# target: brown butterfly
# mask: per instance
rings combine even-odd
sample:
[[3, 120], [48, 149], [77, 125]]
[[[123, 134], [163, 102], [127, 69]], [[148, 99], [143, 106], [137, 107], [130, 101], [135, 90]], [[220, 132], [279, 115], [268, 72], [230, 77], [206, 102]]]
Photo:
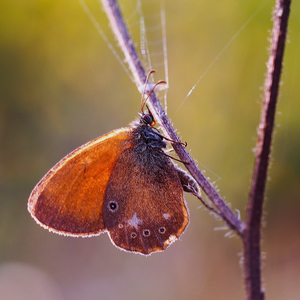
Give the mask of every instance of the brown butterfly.
[[129, 127], [115, 130], [92, 141], [80, 147], [69, 154], [54, 166], [41, 180], [33, 190], [29, 198], [28, 209], [34, 219], [43, 227], [55, 233], [77, 237], [92, 236], [107, 232], [113, 244], [121, 249], [146, 255], [165, 249], [182, 234], [189, 222], [189, 216], [183, 195], [183, 190], [190, 192], [198, 190], [197, 184], [187, 173], [176, 166], [164, 150], [167, 144], [164, 138], [154, 126], [155, 122], [151, 112], [144, 113], [143, 108], [139, 119], [131, 123]]

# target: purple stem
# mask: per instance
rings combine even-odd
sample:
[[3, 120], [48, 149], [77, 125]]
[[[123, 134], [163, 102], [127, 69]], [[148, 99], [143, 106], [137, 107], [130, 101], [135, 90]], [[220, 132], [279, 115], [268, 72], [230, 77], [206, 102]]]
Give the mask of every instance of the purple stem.
[[246, 218], [246, 228], [244, 238], [244, 262], [246, 290], [248, 300], [264, 300], [264, 293], [261, 288], [260, 232], [265, 189], [266, 184], [269, 161], [276, 108], [282, 65], [286, 36], [291, 0], [276, 0], [276, 2], [273, 19], [273, 27], [271, 45], [264, 90], [264, 97], [261, 114], [261, 118], [258, 130], [258, 139], [256, 147], [256, 156], [251, 187], [250, 192]]

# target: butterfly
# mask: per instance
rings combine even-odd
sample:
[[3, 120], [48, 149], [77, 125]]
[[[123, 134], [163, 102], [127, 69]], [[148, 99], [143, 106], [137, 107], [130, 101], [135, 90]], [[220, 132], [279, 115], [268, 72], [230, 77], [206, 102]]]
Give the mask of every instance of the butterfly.
[[94, 236], [107, 232], [113, 244], [120, 249], [145, 255], [164, 250], [183, 233], [189, 222], [189, 214], [182, 191], [190, 192], [199, 189], [194, 179], [176, 165], [165, 151], [167, 144], [164, 137], [155, 126], [155, 120], [149, 109], [147, 113], [143, 112], [143, 106], [139, 118], [131, 123], [129, 127], [121, 128], [97, 138], [78, 148], [59, 161], [39, 182], [32, 191], [28, 203], [28, 210], [37, 223], [52, 232], [64, 235], [78, 237]]

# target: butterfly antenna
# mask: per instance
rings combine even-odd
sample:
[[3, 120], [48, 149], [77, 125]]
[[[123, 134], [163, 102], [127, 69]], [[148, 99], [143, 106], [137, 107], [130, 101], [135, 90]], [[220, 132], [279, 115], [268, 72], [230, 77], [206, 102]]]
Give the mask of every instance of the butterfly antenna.
[[141, 111], [143, 114], [143, 109], [146, 102], [146, 101], [143, 100], [145, 96], [146, 92], [146, 90], [150, 76], [151, 76], [151, 74], [156, 72], [155, 70], [151, 70], [148, 74], [145, 82], [144, 88], [142, 93], [141, 102]]
[[145, 100], [143, 100], [145, 96], [146, 92], [146, 89], [148, 84], [149, 78], [151, 74], [156, 72], [155, 70], [151, 70], [148, 74], [146, 79], [144, 89], [142, 94], [141, 103], [141, 112], [143, 115], [143, 111], [144, 107], [150, 96], [156, 87], [157, 85], [162, 84], [166, 84], [166, 81], [161, 80], [156, 83], [153, 87], [148, 95]]

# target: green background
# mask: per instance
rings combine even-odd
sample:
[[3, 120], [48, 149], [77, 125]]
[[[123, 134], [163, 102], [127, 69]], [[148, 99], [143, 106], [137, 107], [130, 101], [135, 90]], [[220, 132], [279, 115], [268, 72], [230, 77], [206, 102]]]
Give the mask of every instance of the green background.
[[[28, 196], [35, 185], [52, 166], [70, 151], [94, 138], [131, 122], [140, 110], [140, 95], [77, 1], [60, 1], [38, 0], [33, 1], [3, 0], [0, 4], [0, 231], [0, 299], [14, 299], [240, 299], [244, 298], [244, 291], [240, 239], [225, 237], [226, 230], [214, 230], [224, 225], [205, 210], [195, 198], [186, 196], [191, 218], [190, 224], [184, 235], [164, 252], [145, 257], [120, 251], [111, 244], [107, 235], [84, 239], [58, 236], [43, 229], [32, 220], [26, 208]], [[220, 193], [233, 209], [238, 209], [244, 219], [254, 159], [254, 150], [268, 53], [273, 1], [228, 1], [165, 1], [167, 30], [169, 69], [168, 115], [183, 140], [188, 142], [188, 148], [207, 177], [218, 186]], [[287, 41], [270, 170], [265, 203], [262, 247], [263, 255], [263, 278], [267, 299], [295, 299], [299, 297], [300, 255], [300, 104], [300, 1], [293, 1]], [[89, 0], [88, 5], [114, 46], [118, 49], [100, 3]], [[138, 45], [138, 24], [134, 20], [135, 2], [122, 1], [121, 6], [134, 36], [134, 40]], [[207, 72], [210, 65], [248, 18], [252, 19]], [[155, 16], [159, 1], [153, 1], [153, 6], [148, 4], [143, 7], [145, 18]], [[205, 75], [186, 101], [182, 103], [190, 89], [207, 70]], [[163, 72], [156, 72], [155, 80], [164, 79]]]

